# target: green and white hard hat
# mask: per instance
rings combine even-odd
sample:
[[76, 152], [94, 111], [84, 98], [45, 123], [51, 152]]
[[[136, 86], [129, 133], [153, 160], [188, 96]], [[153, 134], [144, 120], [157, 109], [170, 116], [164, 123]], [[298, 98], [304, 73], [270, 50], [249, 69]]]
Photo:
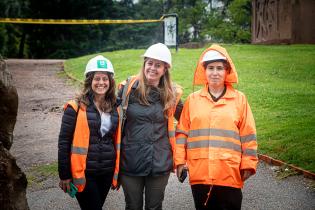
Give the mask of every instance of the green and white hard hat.
[[93, 72], [105, 72], [112, 73], [114, 76], [114, 69], [112, 64], [108, 59], [101, 55], [97, 55], [97, 56], [89, 60], [86, 66], [84, 74], [86, 76], [88, 73]]

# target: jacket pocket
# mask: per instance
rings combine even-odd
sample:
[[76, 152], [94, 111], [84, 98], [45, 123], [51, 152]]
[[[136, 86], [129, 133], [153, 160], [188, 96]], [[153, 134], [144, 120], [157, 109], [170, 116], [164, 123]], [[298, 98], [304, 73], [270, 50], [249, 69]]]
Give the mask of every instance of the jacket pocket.
[[224, 179], [226, 183], [233, 186], [234, 185], [240, 185], [241, 181], [240, 169], [241, 157], [240, 155], [235, 154], [231, 152], [221, 151], [220, 154], [219, 164], [222, 172], [220, 176], [223, 181]]
[[120, 163], [121, 165], [122, 171], [124, 171], [128, 173], [136, 174], [143, 173], [147, 167], [149, 158], [150, 150], [147, 146], [146, 144], [140, 143], [136, 143], [132, 144], [128, 144], [123, 146], [122, 151], [122, 158]]
[[200, 183], [203, 182], [208, 179], [208, 174], [209, 166], [208, 153], [202, 152], [199, 151], [201, 150], [190, 150], [187, 155], [187, 163], [189, 170], [189, 178], [191, 183], [196, 183], [196, 182]]

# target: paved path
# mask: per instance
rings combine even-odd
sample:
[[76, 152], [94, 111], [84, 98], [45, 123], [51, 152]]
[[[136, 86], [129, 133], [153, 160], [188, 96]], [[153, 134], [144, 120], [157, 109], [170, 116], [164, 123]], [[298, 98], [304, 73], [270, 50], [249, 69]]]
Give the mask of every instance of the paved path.
[[[292, 210], [315, 210], [315, 191], [308, 186], [310, 181], [300, 176], [295, 176], [282, 180], [278, 180], [270, 166], [260, 162], [257, 175], [248, 180], [243, 190], [243, 199], [242, 210]], [[75, 199], [72, 199], [67, 195], [60, 191], [56, 184], [53, 187], [33, 192], [27, 194], [29, 205], [32, 210], [40, 210], [45, 209], [50, 210], [65, 209], [63, 210], [79, 209]], [[162, 209], [169, 210], [194, 209], [192, 197], [189, 185], [186, 180], [183, 184], [178, 182], [174, 174], [170, 178], [166, 191], [164, 204]], [[111, 190], [104, 205], [103, 210], [124, 210], [124, 198], [122, 189], [118, 192]]]
[[[71, 98], [75, 92], [75, 88], [67, 83], [66, 79], [56, 75], [61, 72], [60, 61], [28, 61], [10, 60], [8, 63], [18, 90], [20, 100], [18, 117], [15, 131], [14, 132], [14, 143], [11, 151], [13, 155], [17, 157], [17, 161], [20, 167], [27, 170], [34, 165], [51, 163], [57, 161], [57, 138], [60, 126], [61, 116], [61, 109], [63, 102]], [[301, 176], [293, 176], [283, 180], [278, 180], [271, 166], [260, 163], [257, 171], [257, 175], [251, 178], [247, 181], [243, 190], [243, 202], [242, 209], [247, 210], [290, 209], [294, 210], [296, 209], [315, 210], [315, 197], [314, 182]], [[34, 188], [34, 183], [28, 187], [27, 193], [28, 203], [31, 210], [56, 210], [79, 209], [77, 202], [59, 189], [57, 185], [58, 181], [58, 177], [51, 177], [41, 180]], [[166, 191], [163, 209], [168, 210], [194, 209], [192, 197], [189, 185], [187, 181], [182, 184], [178, 182], [173, 174], [170, 178]], [[122, 188], [119, 192], [111, 191], [108, 196], [103, 209], [110, 210], [120, 210], [124, 209], [124, 198]]]

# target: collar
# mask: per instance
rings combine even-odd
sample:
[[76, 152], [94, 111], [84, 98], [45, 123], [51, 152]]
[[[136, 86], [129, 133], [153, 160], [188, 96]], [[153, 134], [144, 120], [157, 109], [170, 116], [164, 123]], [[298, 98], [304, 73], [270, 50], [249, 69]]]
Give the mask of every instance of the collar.
[[[231, 86], [233, 85], [226, 84], [226, 93], [220, 98], [222, 99], [235, 98], [236, 96], [236, 90]], [[210, 93], [208, 91], [208, 85], [207, 83], [201, 91], [200, 94], [202, 96], [211, 98]]]

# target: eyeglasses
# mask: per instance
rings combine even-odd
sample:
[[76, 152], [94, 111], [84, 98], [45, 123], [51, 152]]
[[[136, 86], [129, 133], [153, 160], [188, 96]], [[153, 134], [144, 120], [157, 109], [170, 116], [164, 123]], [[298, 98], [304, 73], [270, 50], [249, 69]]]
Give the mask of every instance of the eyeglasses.
[[216, 70], [219, 72], [221, 72], [225, 70], [224, 66], [207, 66], [206, 70], [213, 72]]

